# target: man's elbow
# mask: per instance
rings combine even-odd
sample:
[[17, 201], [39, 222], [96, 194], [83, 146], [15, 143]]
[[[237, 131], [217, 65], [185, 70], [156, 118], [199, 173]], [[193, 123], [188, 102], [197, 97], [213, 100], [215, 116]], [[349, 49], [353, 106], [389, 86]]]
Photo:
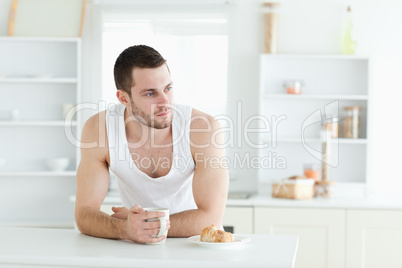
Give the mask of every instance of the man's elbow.
[[203, 213], [203, 225], [205, 225], [204, 228], [211, 225], [215, 225], [217, 228], [221, 228], [223, 223], [224, 210], [222, 211], [215, 210], [211, 209], [201, 209]]
[[78, 230], [82, 233], [87, 235], [89, 234], [88, 231], [86, 227], [85, 220], [85, 215], [88, 213], [85, 208], [77, 208], [76, 206], [75, 213], [75, 223]]

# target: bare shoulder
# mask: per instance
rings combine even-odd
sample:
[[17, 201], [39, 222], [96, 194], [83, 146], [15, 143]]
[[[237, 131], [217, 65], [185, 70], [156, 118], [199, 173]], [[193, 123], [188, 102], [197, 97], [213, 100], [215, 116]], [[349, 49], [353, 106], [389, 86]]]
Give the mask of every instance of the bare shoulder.
[[197, 130], [204, 129], [203, 133], [213, 132], [215, 130], [220, 127], [219, 121], [211, 115], [209, 114], [193, 108], [192, 111], [190, 129], [193, 132], [197, 132]]
[[106, 120], [105, 122], [106, 114], [106, 110], [96, 114], [90, 117], [86, 122], [82, 130], [81, 143], [82, 154], [89, 153], [97, 155], [97, 158], [101, 158], [103, 159], [108, 158], [108, 145], [106, 127]]
[[211, 146], [216, 142], [216, 136], [219, 131], [221, 127], [219, 121], [211, 115], [193, 108], [192, 112], [190, 128], [190, 140], [191, 150], [193, 155], [198, 152], [203, 152], [206, 150], [211, 149], [215, 146]]
[[106, 129], [106, 124], [105, 119], [106, 115], [106, 111], [102, 111], [102, 112], [96, 114], [90, 117], [85, 123], [82, 132], [82, 141], [89, 142], [98, 141], [99, 137], [99, 134], [103, 134]]

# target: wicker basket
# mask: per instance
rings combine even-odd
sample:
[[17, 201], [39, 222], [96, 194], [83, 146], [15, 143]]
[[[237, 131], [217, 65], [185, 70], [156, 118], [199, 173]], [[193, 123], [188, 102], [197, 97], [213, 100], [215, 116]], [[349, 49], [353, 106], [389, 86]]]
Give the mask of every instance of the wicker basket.
[[309, 199], [313, 198], [314, 194], [314, 179], [298, 179], [294, 180], [286, 180], [279, 183], [272, 183], [272, 196], [275, 197], [281, 198], [296, 199], [300, 200]]

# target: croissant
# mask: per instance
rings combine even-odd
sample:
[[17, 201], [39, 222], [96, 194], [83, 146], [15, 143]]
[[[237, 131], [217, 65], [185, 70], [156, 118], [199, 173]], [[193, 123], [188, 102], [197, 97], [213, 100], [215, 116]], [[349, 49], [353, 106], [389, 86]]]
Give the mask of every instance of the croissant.
[[201, 241], [204, 242], [232, 242], [234, 241], [234, 237], [233, 236], [230, 232], [226, 232], [222, 230], [217, 230], [215, 226], [213, 225], [206, 227], [202, 232], [200, 238]]

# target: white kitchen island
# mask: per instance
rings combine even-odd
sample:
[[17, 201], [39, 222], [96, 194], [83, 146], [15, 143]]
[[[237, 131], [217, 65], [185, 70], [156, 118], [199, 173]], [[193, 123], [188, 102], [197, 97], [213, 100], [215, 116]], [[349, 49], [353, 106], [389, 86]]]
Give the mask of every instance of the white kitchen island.
[[267, 267], [277, 268], [294, 266], [298, 242], [298, 237], [294, 235], [243, 235], [250, 237], [251, 241], [238, 248], [215, 249], [202, 247], [189, 241], [185, 238], [168, 238], [165, 245], [151, 245], [137, 244], [130, 241], [97, 238], [84, 235], [75, 230], [69, 229], [49, 229], [14, 227], [0, 227], [0, 267], [59, 267], [192, 267]]

